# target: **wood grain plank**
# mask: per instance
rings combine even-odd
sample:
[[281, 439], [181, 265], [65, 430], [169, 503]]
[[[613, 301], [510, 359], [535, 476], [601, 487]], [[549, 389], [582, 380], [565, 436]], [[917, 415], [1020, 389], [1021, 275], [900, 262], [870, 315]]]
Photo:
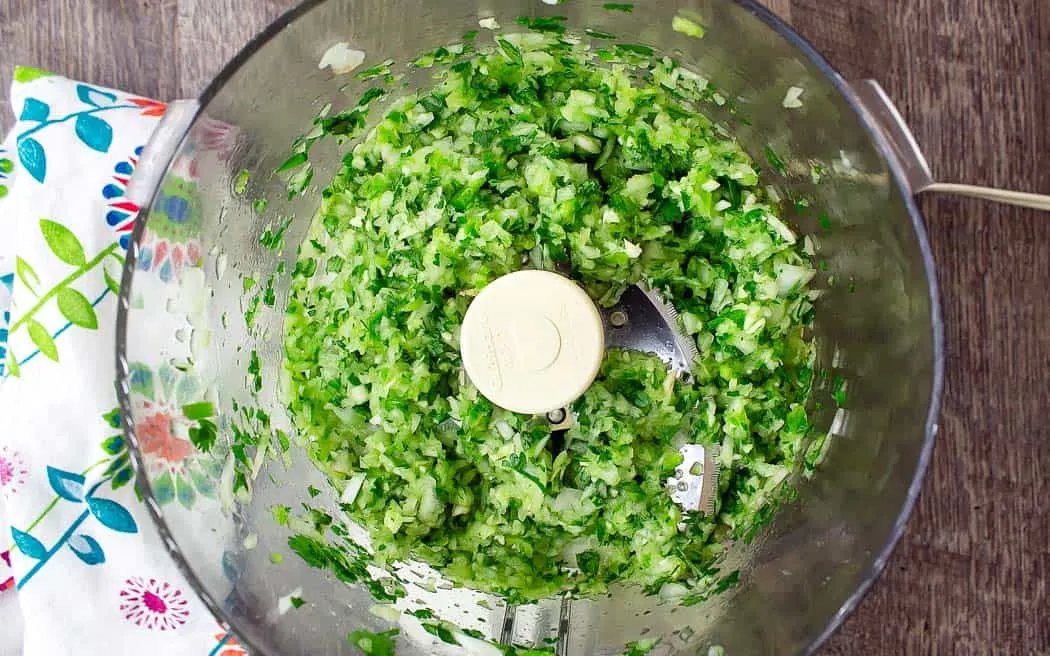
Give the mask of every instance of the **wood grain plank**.
[[6, 101], [11, 69], [17, 63], [53, 70], [80, 80], [121, 89], [150, 97], [169, 97], [175, 93], [180, 61], [174, 56], [176, 7], [173, 0], [108, 0], [104, 2], [75, 0], [0, 0], [0, 87], [3, 91], [0, 109], [0, 127], [7, 128], [13, 119]]
[[233, 57], [248, 41], [282, 13], [297, 3], [287, 0], [178, 0], [178, 53], [182, 61], [178, 90], [179, 96], [190, 97], [199, 94], [229, 59]]
[[792, 0], [762, 0], [762, 3], [786, 22], [791, 23], [791, 12]]
[[876, 77], [884, 69], [889, 58], [889, 43], [885, 37], [893, 29], [885, 12], [881, 10], [882, 1], [853, 0], [830, 2], [823, 0], [791, 0], [791, 21], [793, 26], [813, 43], [849, 79]]
[[[1046, 446], [1050, 441], [1046, 417], [1050, 404], [1045, 371], [1050, 359], [1050, 335], [1042, 328], [1050, 318], [1045, 289], [1050, 276], [1050, 224], [1044, 214], [949, 198], [930, 198], [922, 201], [942, 287], [948, 355], [947, 382], [939, 441], [927, 483], [907, 533], [883, 577], [825, 649], [825, 654], [986, 654], [1050, 654], [1050, 632], [1047, 575], [1050, 565], [1050, 524], [1045, 507], [1050, 469]], [[876, 75], [898, 103], [940, 178], [1050, 192], [1045, 167], [1040, 167], [1050, 133], [1047, 110], [1049, 11], [1041, 1], [993, 2], [942, 0], [882, 0], [861, 8], [851, 1], [829, 11], [806, 3], [809, 15], [793, 10], [795, 24], [849, 75]], [[886, 41], [869, 64], [856, 61], [860, 35], [827, 34], [820, 12], [838, 11], [837, 26], [853, 26], [874, 11], [885, 15], [887, 29], [876, 36]]]

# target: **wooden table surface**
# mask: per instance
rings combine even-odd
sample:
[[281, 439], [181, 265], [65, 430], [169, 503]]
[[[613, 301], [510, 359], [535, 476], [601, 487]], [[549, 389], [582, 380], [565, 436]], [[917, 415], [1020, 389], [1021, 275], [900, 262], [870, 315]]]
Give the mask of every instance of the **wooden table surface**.
[[[942, 287], [947, 343], [947, 377], [940, 435], [926, 486], [906, 533], [879, 582], [823, 650], [822, 654], [1050, 654], [1050, 294], [1050, 214], [945, 197], [922, 199]], [[940, 180], [996, 185], [1050, 194], [1050, 0], [766, 0], [850, 78], [879, 78], [913, 129]], [[80, 79], [163, 99], [195, 95], [241, 44], [294, 2], [290, 0], [0, 0], [0, 86], [6, 90], [14, 63], [44, 67]], [[11, 125], [10, 108], [0, 102], [0, 127]]]

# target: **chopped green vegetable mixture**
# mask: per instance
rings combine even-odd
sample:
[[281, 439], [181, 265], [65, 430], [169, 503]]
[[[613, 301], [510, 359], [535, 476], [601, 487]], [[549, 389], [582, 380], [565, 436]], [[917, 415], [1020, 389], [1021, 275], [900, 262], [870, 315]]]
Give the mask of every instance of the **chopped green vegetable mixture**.
[[[795, 236], [765, 199], [755, 165], [734, 139], [700, 111], [714, 93], [705, 80], [665, 59], [636, 66], [549, 32], [497, 36], [497, 48], [454, 63], [435, 88], [394, 101], [385, 117], [344, 159], [344, 168], [324, 191], [322, 207], [300, 252], [287, 311], [285, 389], [291, 414], [314, 460], [341, 494], [345, 512], [369, 531], [377, 563], [414, 558], [430, 564], [457, 583], [526, 602], [568, 589], [597, 594], [618, 581], [694, 601], [728, 583], [715, 566], [727, 540], [747, 538], [769, 517], [786, 491], [785, 481], [805, 460], [811, 349], [802, 332], [813, 314], [806, 285], [814, 273]], [[675, 379], [662, 361], [644, 353], [609, 351], [596, 383], [572, 407], [577, 424], [565, 434], [553, 434], [546, 419], [503, 411], [484, 399], [463, 375], [457, 335], [465, 310], [481, 288], [503, 274], [527, 267], [567, 270], [600, 305], [613, 305], [627, 286], [641, 281], [662, 292], [681, 313], [681, 331], [696, 341], [700, 353], [690, 383]], [[684, 512], [669, 499], [666, 486], [686, 441], [720, 446], [720, 493], [713, 516]]]

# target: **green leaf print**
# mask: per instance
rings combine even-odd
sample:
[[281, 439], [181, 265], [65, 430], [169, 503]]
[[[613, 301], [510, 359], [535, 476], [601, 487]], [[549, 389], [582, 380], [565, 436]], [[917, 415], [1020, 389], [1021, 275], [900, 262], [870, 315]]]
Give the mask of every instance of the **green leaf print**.
[[151, 482], [152, 490], [155, 498], [160, 505], [169, 503], [176, 498], [175, 484], [170, 472], [166, 472]]
[[39, 322], [31, 318], [27, 323], [29, 337], [43, 355], [56, 362], [59, 360], [57, 346], [46, 328]]
[[146, 364], [136, 362], [130, 364], [128, 376], [132, 393], [140, 395], [151, 401], [155, 399], [154, 391], [154, 378], [152, 370]]
[[102, 415], [102, 419], [112, 428], [121, 428], [121, 416], [119, 408], [115, 407]]
[[60, 260], [72, 266], [82, 267], [86, 262], [85, 251], [80, 241], [72, 231], [59, 223], [46, 219], [40, 219], [40, 227], [45, 240], [52, 251]]
[[115, 455], [121, 453], [124, 448], [124, 438], [120, 435], [115, 435], [108, 438], [101, 443], [101, 447], [108, 455]]
[[14, 80], [19, 83], [28, 83], [40, 78], [56, 75], [49, 71], [31, 67], [23, 66], [16, 66], [14, 70]]
[[213, 498], [216, 493], [216, 488], [213, 482], [218, 479], [218, 475], [213, 478], [199, 469], [194, 468], [189, 471], [193, 484], [201, 495], [206, 497]]
[[180, 478], [176, 480], [176, 492], [179, 503], [188, 510], [192, 510], [196, 500], [196, 491], [194, 490], [190, 481], [184, 478]]
[[[131, 481], [134, 475], [134, 471], [129, 465], [116, 473], [113, 478], [111, 484], [111, 488], [116, 491]], [[136, 489], [136, 494], [141, 502], [142, 498]]]
[[39, 278], [34, 269], [20, 256], [16, 258], [16, 274], [24, 286], [35, 296], [38, 294], [35, 288], [40, 282]]
[[119, 295], [120, 291], [120, 284], [109, 272], [104, 269], [103, 271], [105, 282], [107, 286], [113, 294]]
[[[12, 160], [5, 157], [0, 157], [0, 182], [5, 181], [10, 175], [14, 168], [14, 163]], [[0, 200], [8, 195], [8, 187], [4, 184], [0, 184]]]
[[63, 289], [58, 293], [57, 300], [58, 309], [67, 320], [74, 325], [89, 329], [97, 329], [98, 325], [97, 315], [89, 300], [77, 290], [68, 287]]
[[[101, 264], [120, 247], [119, 242], [113, 242], [89, 261], [85, 259], [83, 248], [79, 241], [73, 233], [63, 226], [47, 219], [41, 219], [41, 229], [45, 239], [51, 248], [62, 261], [68, 263], [80, 263], [73, 272], [45, 293], [20, 317], [11, 325], [10, 334], [15, 334], [23, 327], [27, 327], [37, 314], [53, 299], [63, 294], [64, 290], [68, 289], [80, 278]], [[65, 303], [67, 307], [73, 307], [74, 302], [68, 295]], [[82, 311], [79, 316], [86, 322], [91, 322]]]

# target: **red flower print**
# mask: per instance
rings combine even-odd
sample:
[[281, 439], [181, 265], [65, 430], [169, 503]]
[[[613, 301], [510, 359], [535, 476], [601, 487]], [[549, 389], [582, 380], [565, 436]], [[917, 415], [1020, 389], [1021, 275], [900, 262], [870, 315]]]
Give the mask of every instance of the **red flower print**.
[[0, 497], [10, 498], [25, 482], [28, 471], [20, 454], [6, 446], [0, 447]]
[[162, 116], [166, 112], [167, 106], [165, 103], [149, 99], [141, 98], [129, 98], [129, 101], [133, 104], [143, 108], [142, 115], [145, 116], [153, 116], [157, 117]]
[[15, 580], [10, 574], [11, 567], [10, 552], [4, 551], [0, 553], [0, 559], [4, 563], [3, 567], [0, 567], [0, 572], [6, 573], [6, 577], [0, 574], [0, 593], [15, 586]]
[[138, 577], [131, 577], [125, 581], [125, 587], [120, 593], [121, 602], [120, 609], [126, 620], [138, 626], [153, 630], [167, 631], [177, 629], [186, 623], [189, 615], [188, 604], [181, 591], [166, 582]]
[[[229, 124], [203, 114], [198, 120], [195, 136], [200, 150], [216, 152], [221, 160], [228, 160], [236, 146], [239, 133], [237, 129]], [[196, 171], [192, 170], [195, 178], [196, 178]]]
[[107, 201], [108, 210], [106, 214], [106, 222], [114, 230], [122, 248], [127, 249], [131, 231], [134, 226], [134, 219], [139, 210], [139, 206], [125, 197], [128, 184], [143, 150], [143, 146], [138, 146], [127, 159], [117, 163], [113, 170], [112, 182], [107, 183], [102, 190], [102, 195]]
[[218, 644], [217, 646], [221, 645], [221, 651], [218, 651], [217, 656], [247, 656], [248, 652], [243, 646], [241, 646], [233, 635], [224, 631], [221, 631], [212, 635]]
[[136, 424], [136, 430], [142, 451], [153, 458], [162, 459], [174, 464], [182, 462], [194, 451], [191, 443], [174, 435], [172, 429], [173, 415], [163, 410], [158, 410]]

